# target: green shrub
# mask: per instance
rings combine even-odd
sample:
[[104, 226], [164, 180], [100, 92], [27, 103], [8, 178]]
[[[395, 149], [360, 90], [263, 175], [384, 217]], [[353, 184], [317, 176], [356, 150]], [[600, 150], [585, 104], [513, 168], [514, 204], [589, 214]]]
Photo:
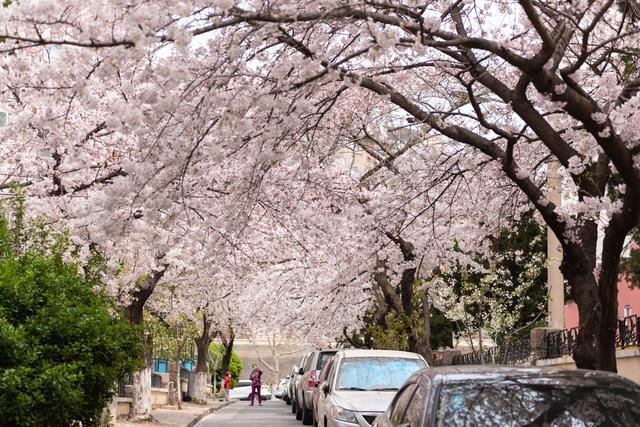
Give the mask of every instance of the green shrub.
[[[224, 355], [224, 345], [217, 343], [212, 343], [209, 348], [209, 351], [212, 358], [210, 365], [210, 372], [213, 373], [214, 361], [217, 356], [218, 360], [218, 367], [215, 371], [216, 375], [216, 381], [219, 383], [222, 379], [225, 376], [221, 366]], [[230, 361], [228, 370], [231, 371], [232, 381], [232, 386], [234, 388], [240, 378], [240, 374], [243, 367], [242, 359], [233, 351]]]
[[82, 274], [78, 265], [65, 259], [63, 252], [69, 249], [64, 236], [42, 226], [35, 226], [27, 229], [21, 224], [22, 214], [18, 213], [0, 213], [0, 426], [67, 426], [79, 421], [84, 426], [96, 425], [103, 409], [114, 394], [116, 380], [139, 363], [141, 351], [139, 332], [127, 322], [102, 289], [96, 275], [87, 270]]

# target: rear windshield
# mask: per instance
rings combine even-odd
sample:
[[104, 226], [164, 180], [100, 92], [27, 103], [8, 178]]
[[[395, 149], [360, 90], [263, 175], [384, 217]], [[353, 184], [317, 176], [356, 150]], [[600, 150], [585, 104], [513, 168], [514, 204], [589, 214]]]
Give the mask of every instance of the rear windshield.
[[236, 387], [240, 387], [249, 386], [251, 385], [251, 381], [243, 380], [237, 382]]
[[319, 353], [318, 358], [316, 365], [316, 370], [322, 370], [326, 364], [337, 352], [323, 352]]
[[438, 426], [574, 426], [627, 426], [636, 425], [640, 419], [640, 393], [629, 388], [615, 387], [559, 385], [502, 382], [496, 383], [456, 384], [444, 386], [440, 394], [438, 412]]

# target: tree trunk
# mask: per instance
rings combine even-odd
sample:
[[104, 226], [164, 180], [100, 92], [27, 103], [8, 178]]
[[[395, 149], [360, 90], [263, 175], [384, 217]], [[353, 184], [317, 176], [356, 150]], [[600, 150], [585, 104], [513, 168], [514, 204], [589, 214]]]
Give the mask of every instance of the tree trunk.
[[169, 370], [169, 380], [170, 384], [168, 396], [168, 404], [174, 406], [178, 404], [179, 396], [178, 391], [180, 387], [179, 380], [179, 369], [180, 371], [179, 363], [175, 360], [170, 360], [168, 364]]
[[234, 342], [235, 338], [235, 333], [231, 328], [229, 335], [229, 340], [223, 339], [223, 345], [225, 350], [223, 358], [221, 368], [222, 366], [221, 372], [226, 372], [229, 368], [230, 363], [232, 355]]
[[[133, 384], [132, 403], [129, 418], [134, 421], [142, 421], [151, 420], [152, 401], [151, 388], [152, 354], [152, 337], [146, 334], [145, 341], [143, 359], [144, 359], [143, 366], [138, 370], [132, 373]], [[132, 323], [139, 325], [143, 323], [143, 308], [147, 298], [143, 295], [131, 303], [125, 310], [125, 314]]]
[[[145, 338], [145, 342], [143, 358], [143, 365], [139, 370], [132, 373], [133, 383], [133, 391], [131, 409], [129, 416], [130, 420], [140, 421], [152, 420], [151, 412], [152, 408], [151, 382], [152, 362], [152, 337], [148, 334]], [[163, 276], [168, 265], [164, 265], [162, 269], [151, 274], [149, 277], [138, 284], [138, 288], [132, 294], [133, 300], [130, 305], [125, 308], [125, 315], [130, 322], [137, 325], [142, 325], [144, 320], [144, 306], [146, 302], [151, 295], [157, 284]]]
[[151, 366], [145, 365], [139, 370], [133, 372], [133, 392], [131, 408], [129, 419], [134, 422], [150, 420], [152, 418], [151, 414], [152, 406], [151, 383]]
[[196, 384], [193, 397], [195, 402], [202, 403], [206, 403], [207, 399], [207, 389], [209, 369], [209, 346], [213, 337], [210, 332], [211, 326], [211, 322], [205, 315], [203, 318], [203, 326], [201, 334], [195, 339], [197, 350], [196, 379]]
[[564, 249], [565, 255], [561, 267], [564, 276], [568, 282], [571, 290], [571, 294], [578, 308], [579, 316], [579, 331], [576, 346], [573, 357], [577, 367], [583, 369], [597, 369], [599, 363], [596, 349], [598, 332], [601, 324], [602, 316], [602, 306], [598, 293], [598, 287], [593, 270], [595, 265], [585, 255], [583, 248], [588, 244], [583, 241], [581, 247], [574, 245], [567, 245]]

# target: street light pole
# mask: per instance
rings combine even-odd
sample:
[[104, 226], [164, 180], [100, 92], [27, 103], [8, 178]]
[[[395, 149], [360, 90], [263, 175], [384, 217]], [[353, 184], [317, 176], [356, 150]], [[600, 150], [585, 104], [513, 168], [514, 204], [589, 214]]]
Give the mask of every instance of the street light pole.
[[[564, 280], [560, 269], [560, 265], [563, 257], [561, 245], [557, 237], [549, 227], [547, 227], [547, 251], [548, 267], [547, 271], [548, 287], [548, 327], [555, 329], [564, 329]], [[558, 171], [559, 167], [559, 163], [557, 159], [553, 158], [548, 161], [548, 172], [547, 181], [549, 190], [548, 199], [559, 209], [561, 205], [561, 180]]]

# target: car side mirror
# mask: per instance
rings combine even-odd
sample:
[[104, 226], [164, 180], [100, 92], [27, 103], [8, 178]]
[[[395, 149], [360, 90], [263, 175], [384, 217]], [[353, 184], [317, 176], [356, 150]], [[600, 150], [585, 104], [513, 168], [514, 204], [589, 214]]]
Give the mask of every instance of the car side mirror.
[[304, 375], [304, 369], [302, 368], [300, 368], [298, 372], [299, 375]]
[[326, 394], [328, 394], [330, 390], [330, 386], [329, 384], [325, 382], [322, 386], [322, 391]]

